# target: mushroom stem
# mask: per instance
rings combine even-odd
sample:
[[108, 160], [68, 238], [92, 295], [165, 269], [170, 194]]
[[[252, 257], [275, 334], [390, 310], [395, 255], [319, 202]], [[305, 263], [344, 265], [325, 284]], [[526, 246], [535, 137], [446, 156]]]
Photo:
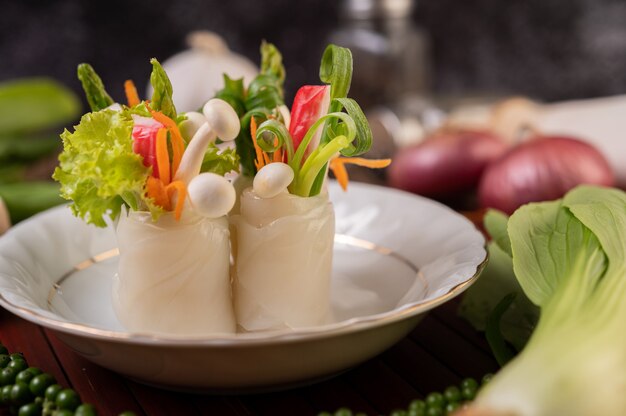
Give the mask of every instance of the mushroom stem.
[[200, 173], [201, 168], [204, 155], [209, 144], [216, 139], [217, 136], [208, 123], [204, 123], [194, 135], [182, 156], [181, 162], [173, 181], [181, 181], [187, 184], [196, 176]]

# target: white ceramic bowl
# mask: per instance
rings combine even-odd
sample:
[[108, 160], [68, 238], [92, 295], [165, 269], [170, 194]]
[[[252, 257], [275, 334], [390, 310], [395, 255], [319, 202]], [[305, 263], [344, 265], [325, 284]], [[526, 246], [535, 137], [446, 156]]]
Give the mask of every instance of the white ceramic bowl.
[[427, 311], [461, 293], [475, 280], [485, 263], [487, 255], [484, 238], [468, 220], [446, 207], [430, 200], [392, 189], [352, 183], [348, 193], [343, 193], [334, 182], [328, 188], [336, 211], [336, 231], [332, 285], [335, 322], [322, 326], [297, 330], [198, 338], [176, 338], [129, 332], [120, 326], [112, 310], [110, 298], [111, 282], [117, 263], [115, 235], [111, 229], [98, 229], [74, 218], [66, 206], [52, 209], [16, 226], [0, 239], [0, 305], [25, 319], [52, 329], [58, 337], [79, 354], [98, 364], [143, 382], [175, 389], [221, 392], [262, 391], [283, 388], [324, 378], [358, 364], [378, 354], [405, 336]]

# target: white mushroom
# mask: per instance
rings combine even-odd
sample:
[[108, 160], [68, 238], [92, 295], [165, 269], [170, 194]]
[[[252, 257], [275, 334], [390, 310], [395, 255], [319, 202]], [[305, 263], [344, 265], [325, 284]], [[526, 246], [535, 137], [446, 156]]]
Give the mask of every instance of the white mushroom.
[[189, 184], [188, 189], [188, 194], [193, 210], [199, 215], [209, 218], [217, 218], [226, 215], [232, 208], [236, 199], [236, 193], [232, 184], [225, 178], [216, 174], [210, 173], [203, 173], [193, 178]]
[[223, 140], [232, 140], [238, 135], [240, 128], [240, 121], [234, 109], [227, 103], [220, 99], [211, 99], [204, 107], [203, 112], [208, 122], [201, 125], [192, 138], [182, 157], [180, 165], [173, 180], [179, 180], [187, 184], [196, 176], [199, 174], [204, 156], [208, 145], [218, 137]]
[[182, 135], [188, 142], [192, 138], [203, 124], [207, 122], [206, 117], [202, 113], [196, 112], [188, 112], [184, 115], [188, 118], [182, 122], [179, 126]]
[[4, 234], [11, 226], [11, 223], [9, 214], [5, 204], [2, 198], [0, 196], [0, 235]]
[[203, 113], [214, 131], [221, 140], [226, 141], [234, 140], [240, 132], [240, 121], [238, 116], [232, 107], [226, 102], [220, 99], [211, 99], [203, 106]]
[[275, 162], [264, 166], [256, 174], [253, 181], [253, 188], [255, 193], [262, 198], [272, 198], [285, 191], [294, 178], [294, 172], [290, 166], [281, 162]]

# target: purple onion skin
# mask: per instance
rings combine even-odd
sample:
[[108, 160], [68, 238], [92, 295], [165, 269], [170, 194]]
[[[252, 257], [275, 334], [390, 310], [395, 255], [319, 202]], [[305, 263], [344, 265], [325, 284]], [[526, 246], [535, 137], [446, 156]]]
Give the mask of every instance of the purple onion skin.
[[394, 157], [388, 173], [390, 186], [429, 197], [438, 198], [451, 197], [458, 193], [469, 191], [477, 186], [487, 165], [505, 152], [509, 146], [497, 136], [487, 131], [449, 131], [436, 134], [417, 145], [400, 150]]
[[494, 208], [510, 214], [522, 205], [531, 202], [554, 200], [562, 197], [566, 192], [580, 184], [591, 184], [610, 187], [615, 185], [614, 174], [605, 158], [591, 145], [573, 138], [554, 136], [546, 136], [532, 139], [511, 149], [500, 158], [488, 166], [484, 173], [479, 186], [479, 203], [484, 208]]

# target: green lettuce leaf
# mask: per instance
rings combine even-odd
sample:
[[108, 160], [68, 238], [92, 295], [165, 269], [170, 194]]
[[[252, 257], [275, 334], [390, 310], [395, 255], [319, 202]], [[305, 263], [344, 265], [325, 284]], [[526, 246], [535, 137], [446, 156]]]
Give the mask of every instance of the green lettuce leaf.
[[210, 172], [222, 176], [232, 171], [239, 172], [239, 168], [240, 164], [239, 157], [235, 149], [231, 148], [225, 149], [221, 151], [219, 149], [214, 143], [211, 143], [206, 150], [201, 168], [201, 172]]
[[102, 227], [106, 224], [103, 216], [107, 215], [112, 219], [117, 218], [124, 203], [135, 210], [148, 209], [156, 216], [162, 211], [144, 196], [144, 184], [151, 170], [143, 165], [141, 156], [133, 152], [131, 135], [133, 124], [132, 120], [120, 113], [108, 110], [84, 114], [74, 132], [66, 130], [61, 135], [65, 149], [59, 157], [60, 165], [56, 169], [53, 176], [61, 185], [61, 196], [72, 201], [71, 207], [74, 214], [93, 224]]
[[153, 93], [151, 101], [151, 106], [153, 110], [161, 112], [175, 121], [177, 115], [172, 96], [173, 96], [173, 89], [170, 81], [166, 73], [156, 58], [152, 58], [150, 61], [153, 67], [153, 68], [150, 78], [150, 82], [153, 88]]

